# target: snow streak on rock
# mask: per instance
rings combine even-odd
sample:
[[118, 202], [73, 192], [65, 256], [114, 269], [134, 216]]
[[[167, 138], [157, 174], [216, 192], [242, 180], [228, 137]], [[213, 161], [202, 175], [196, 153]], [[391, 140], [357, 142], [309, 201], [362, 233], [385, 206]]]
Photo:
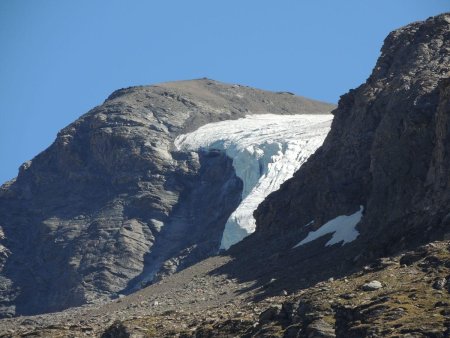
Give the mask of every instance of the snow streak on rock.
[[205, 125], [191, 133], [178, 136], [174, 143], [178, 149], [190, 151], [207, 150], [217, 150], [224, 151], [232, 159], [236, 174], [243, 182], [242, 202], [229, 218], [226, 224], [221, 243], [221, 249], [227, 249], [255, 231], [255, 221], [252, 213], [268, 194], [278, 189], [282, 183], [291, 177], [308, 158], [323, 142], [330, 128], [332, 115], [282, 115], [264, 114], [262, 115], [251, 115], [241, 119], [224, 121]]
[[333, 233], [332, 238], [324, 246], [330, 246], [334, 244], [340, 243], [342, 245], [353, 241], [359, 236], [359, 232], [356, 230], [356, 226], [362, 218], [363, 207], [360, 205], [360, 210], [353, 214], [348, 216], [344, 215], [339, 216], [329, 221], [323, 225], [315, 231], [311, 231], [303, 240], [292, 248], [295, 248], [310, 242], [327, 234]]

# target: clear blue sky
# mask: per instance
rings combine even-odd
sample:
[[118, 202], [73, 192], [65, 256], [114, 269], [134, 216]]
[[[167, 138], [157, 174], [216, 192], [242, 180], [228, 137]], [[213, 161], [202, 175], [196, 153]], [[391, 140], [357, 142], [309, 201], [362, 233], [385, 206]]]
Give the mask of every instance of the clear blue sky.
[[14, 177], [20, 164], [36, 155], [51, 144], [59, 130], [93, 107], [101, 103], [113, 90], [123, 87], [194, 78], [207, 77], [226, 82], [239, 83], [264, 89], [291, 91], [304, 96], [335, 103], [341, 94], [365, 81], [374, 65], [384, 38], [390, 31], [408, 23], [450, 10], [450, 2], [446, 0], [282, 0], [278, 1], [254, 0], [180, 0], [176, 1], [126, 0], [52, 0], [29, 1], [23, 0], [0, 0], [0, 184]]

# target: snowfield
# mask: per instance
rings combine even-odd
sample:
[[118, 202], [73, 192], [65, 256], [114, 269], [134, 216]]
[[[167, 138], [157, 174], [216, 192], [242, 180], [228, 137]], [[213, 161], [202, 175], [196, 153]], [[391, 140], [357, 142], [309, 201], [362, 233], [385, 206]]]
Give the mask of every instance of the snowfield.
[[315, 231], [310, 231], [306, 238], [305, 238], [292, 248], [296, 248], [310, 242], [327, 234], [333, 233], [332, 238], [324, 246], [329, 246], [340, 243], [342, 245], [349, 243], [356, 239], [359, 235], [359, 233], [356, 229], [356, 225], [361, 221], [363, 210], [363, 206], [360, 206], [360, 210], [355, 213], [351, 215], [342, 215], [335, 218], [329, 221], [323, 225]]
[[178, 136], [174, 142], [177, 149], [186, 151], [215, 150], [224, 151], [233, 161], [233, 166], [237, 176], [243, 181], [242, 202], [229, 218], [226, 224], [221, 242], [221, 249], [227, 249], [253, 232], [255, 228], [254, 211], [267, 195], [279, 188], [281, 184], [292, 176], [308, 158], [323, 142], [330, 129], [333, 116], [329, 114], [313, 115], [283, 115], [262, 114], [258, 115], [250, 115], [238, 120], [230, 120], [204, 125], [194, 132]]

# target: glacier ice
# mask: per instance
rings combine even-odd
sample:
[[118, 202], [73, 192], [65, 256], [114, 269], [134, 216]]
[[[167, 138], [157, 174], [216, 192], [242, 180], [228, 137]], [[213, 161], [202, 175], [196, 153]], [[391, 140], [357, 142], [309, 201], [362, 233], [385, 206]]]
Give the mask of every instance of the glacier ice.
[[360, 210], [355, 213], [351, 215], [342, 215], [335, 218], [322, 225], [318, 230], [309, 232], [306, 238], [305, 238], [292, 248], [296, 248], [312, 241], [327, 234], [333, 233], [332, 237], [326, 244], [326, 246], [330, 246], [334, 244], [341, 243], [341, 245], [351, 242], [359, 236], [359, 232], [356, 230], [356, 226], [360, 221], [362, 217], [363, 210], [363, 206], [360, 206]]
[[224, 151], [233, 161], [233, 166], [237, 175], [243, 182], [242, 200], [239, 206], [230, 216], [226, 224], [221, 242], [221, 249], [227, 249], [255, 231], [255, 221], [253, 217], [253, 212], [266, 196], [279, 188], [282, 183], [291, 177], [308, 158], [323, 142], [329, 131], [333, 116], [328, 114], [289, 115], [257, 114], [234, 120], [230, 120], [207, 124], [188, 134], [179, 135], [174, 142], [177, 149], [186, 151], [215, 150]]

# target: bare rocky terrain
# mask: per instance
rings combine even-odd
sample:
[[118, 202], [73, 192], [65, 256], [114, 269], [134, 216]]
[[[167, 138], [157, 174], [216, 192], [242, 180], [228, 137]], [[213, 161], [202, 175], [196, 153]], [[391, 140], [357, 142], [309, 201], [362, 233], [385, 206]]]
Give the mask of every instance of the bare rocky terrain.
[[[239, 281], [217, 273], [217, 268], [230, 261], [229, 255], [210, 258], [131, 295], [102, 305], [90, 305], [57, 313], [30, 317], [20, 317], [1, 320], [0, 337], [89, 337], [93, 336], [112, 337], [331, 337], [353, 338], [366, 337], [450, 337], [450, 241], [431, 243], [396, 256], [381, 258], [343, 277], [324, 280], [292, 293], [285, 291], [293, 286], [284, 279], [272, 280], [263, 286]], [[270, 296], [259, 297], [271, 290], [278, 290]]]
[[[323, 146], [295, 174], [257, 208], [257, 231], [220, 255], [211, 256], [218, 243], [221, 215], [213, 213], [220, 206], [232, 206], [240, 187], [226, 156], [213, 156], [213, 161], [190, 154], [178, 154], [170, 146], [174, 136], [212, 121], [232, 119], [257, 109], [280, 114], [330, 107], [285, 93], [270, 93], [203, 80], [121, 90], [60, 133], [54, 145], [22, 168], [17, 180], [3, 186], [0, 196], [3, 233], [1, 294], [4, 312], [23, 316], [0, 320], [0, 333], [5, 337], [263, 337], [338, 338], [380, 337], [439, 338], [450, 337], [450, 142], [450, 14], [444, 14], [397, 29], [386, 38], [379, 60], [367, 82], [341, 97], [332, 126]], [[335, 228], [302, 245], [304, 240], [334, 222], [359, 214], [358, 220], [340, 241], [329, 243], [340, 229]], [[181, 224], [190, 224], [181, 245], [173, 245], [178, 230], [161, 237], [161, 257], [143, 254], [151, 248], [157, 248], [158, 221], [175, 230]], [[179, 201], [190, 200], [192, 196], [206, 196], [207, 207], [200, 214], [185, 214], [195, 206], [175, 208]], [[145, 278], [155, 266], [162, 266], [163, 279], [127, 296], [121, 295], [145, 284]], [[208, 193], [213, 183], [232, 182], [229, 193], [214, 201]], [[91, 304], [54, 313], [28, 316], [23, 315], [68, 307], [87, 302]], [[200, 235], [190, 218], [209, 224], [205, 238]], [[92, 207], [90, 216], [80, 216], [80, 195]], [[198, 191], [202, 167], [211, 174], [209, 184]], [[150, 117], [155, 119], [149, 128], [141, 124]], [[242, 96], [253, 100], [241, 102]], [[70, 218], [61, 217], [70, 211]], [[58, 203], [64, 195], [64, 205]]]
[[[330, 220], [342, 215], [351, 215], [363, 207], [363, 216], [356, 228], [359, 233], [358, 238], [336, 250], [336, 246], [323, 246], [331, 238], [330, 234], [296, 249], [296, 257], [306, 257], [314, 252], [323, 257], [314, 259], [320, 265], [330, 256], [347, 257], [347, 265], [360, 264], [435, 240], [448, 239], [450, 231], [450, 196], [449, 192], [450, 158], [449, 100], [450, 90], [450, 14], [443, 14], [420, 22], [416, 22], [392, 32], [386, 38], [379, 58], [372, 73], [364, 84], [342, 96], [337, 107], [333, 112], [334, 118], [331, 130], [321, 148], [277, 191], [268, 196], [259, 206], [255, 214], [258, 225], [254, 236], [244, 245], [252, 247], [262, 243], [270, 243], [272, 252], [292, 247]], [[345, 259], [341, 259], [338, 264], [344, 264]]]
[[[378, 236], [379, 241], [372, 241], [373, 248], [385, 252], [432, 239], [448, 231], [448, 152], [448, 132], [450, 57], [450, 15], [445, 14], [403, 27], [388, 35], [381, 50], [381, 54], [370, 76], [364, 84], [342, 96], [337, 109], [333, 111], [334, 118], [332, 129], [320, 150], [279, 190], [271, 195], [260, 205], [257, 213], [258, 233], [268, 235], [288, 230], [300, 231], [292, 243], [305, 236], [305, 232], [318, 227], [328, 220], [340, 215], [353, 213], [362, 205], [364, 209], [364, 217], [359, 227], [361, 238]], [[300, 230], [298, 226], [312, 221], [311, 226]]]

